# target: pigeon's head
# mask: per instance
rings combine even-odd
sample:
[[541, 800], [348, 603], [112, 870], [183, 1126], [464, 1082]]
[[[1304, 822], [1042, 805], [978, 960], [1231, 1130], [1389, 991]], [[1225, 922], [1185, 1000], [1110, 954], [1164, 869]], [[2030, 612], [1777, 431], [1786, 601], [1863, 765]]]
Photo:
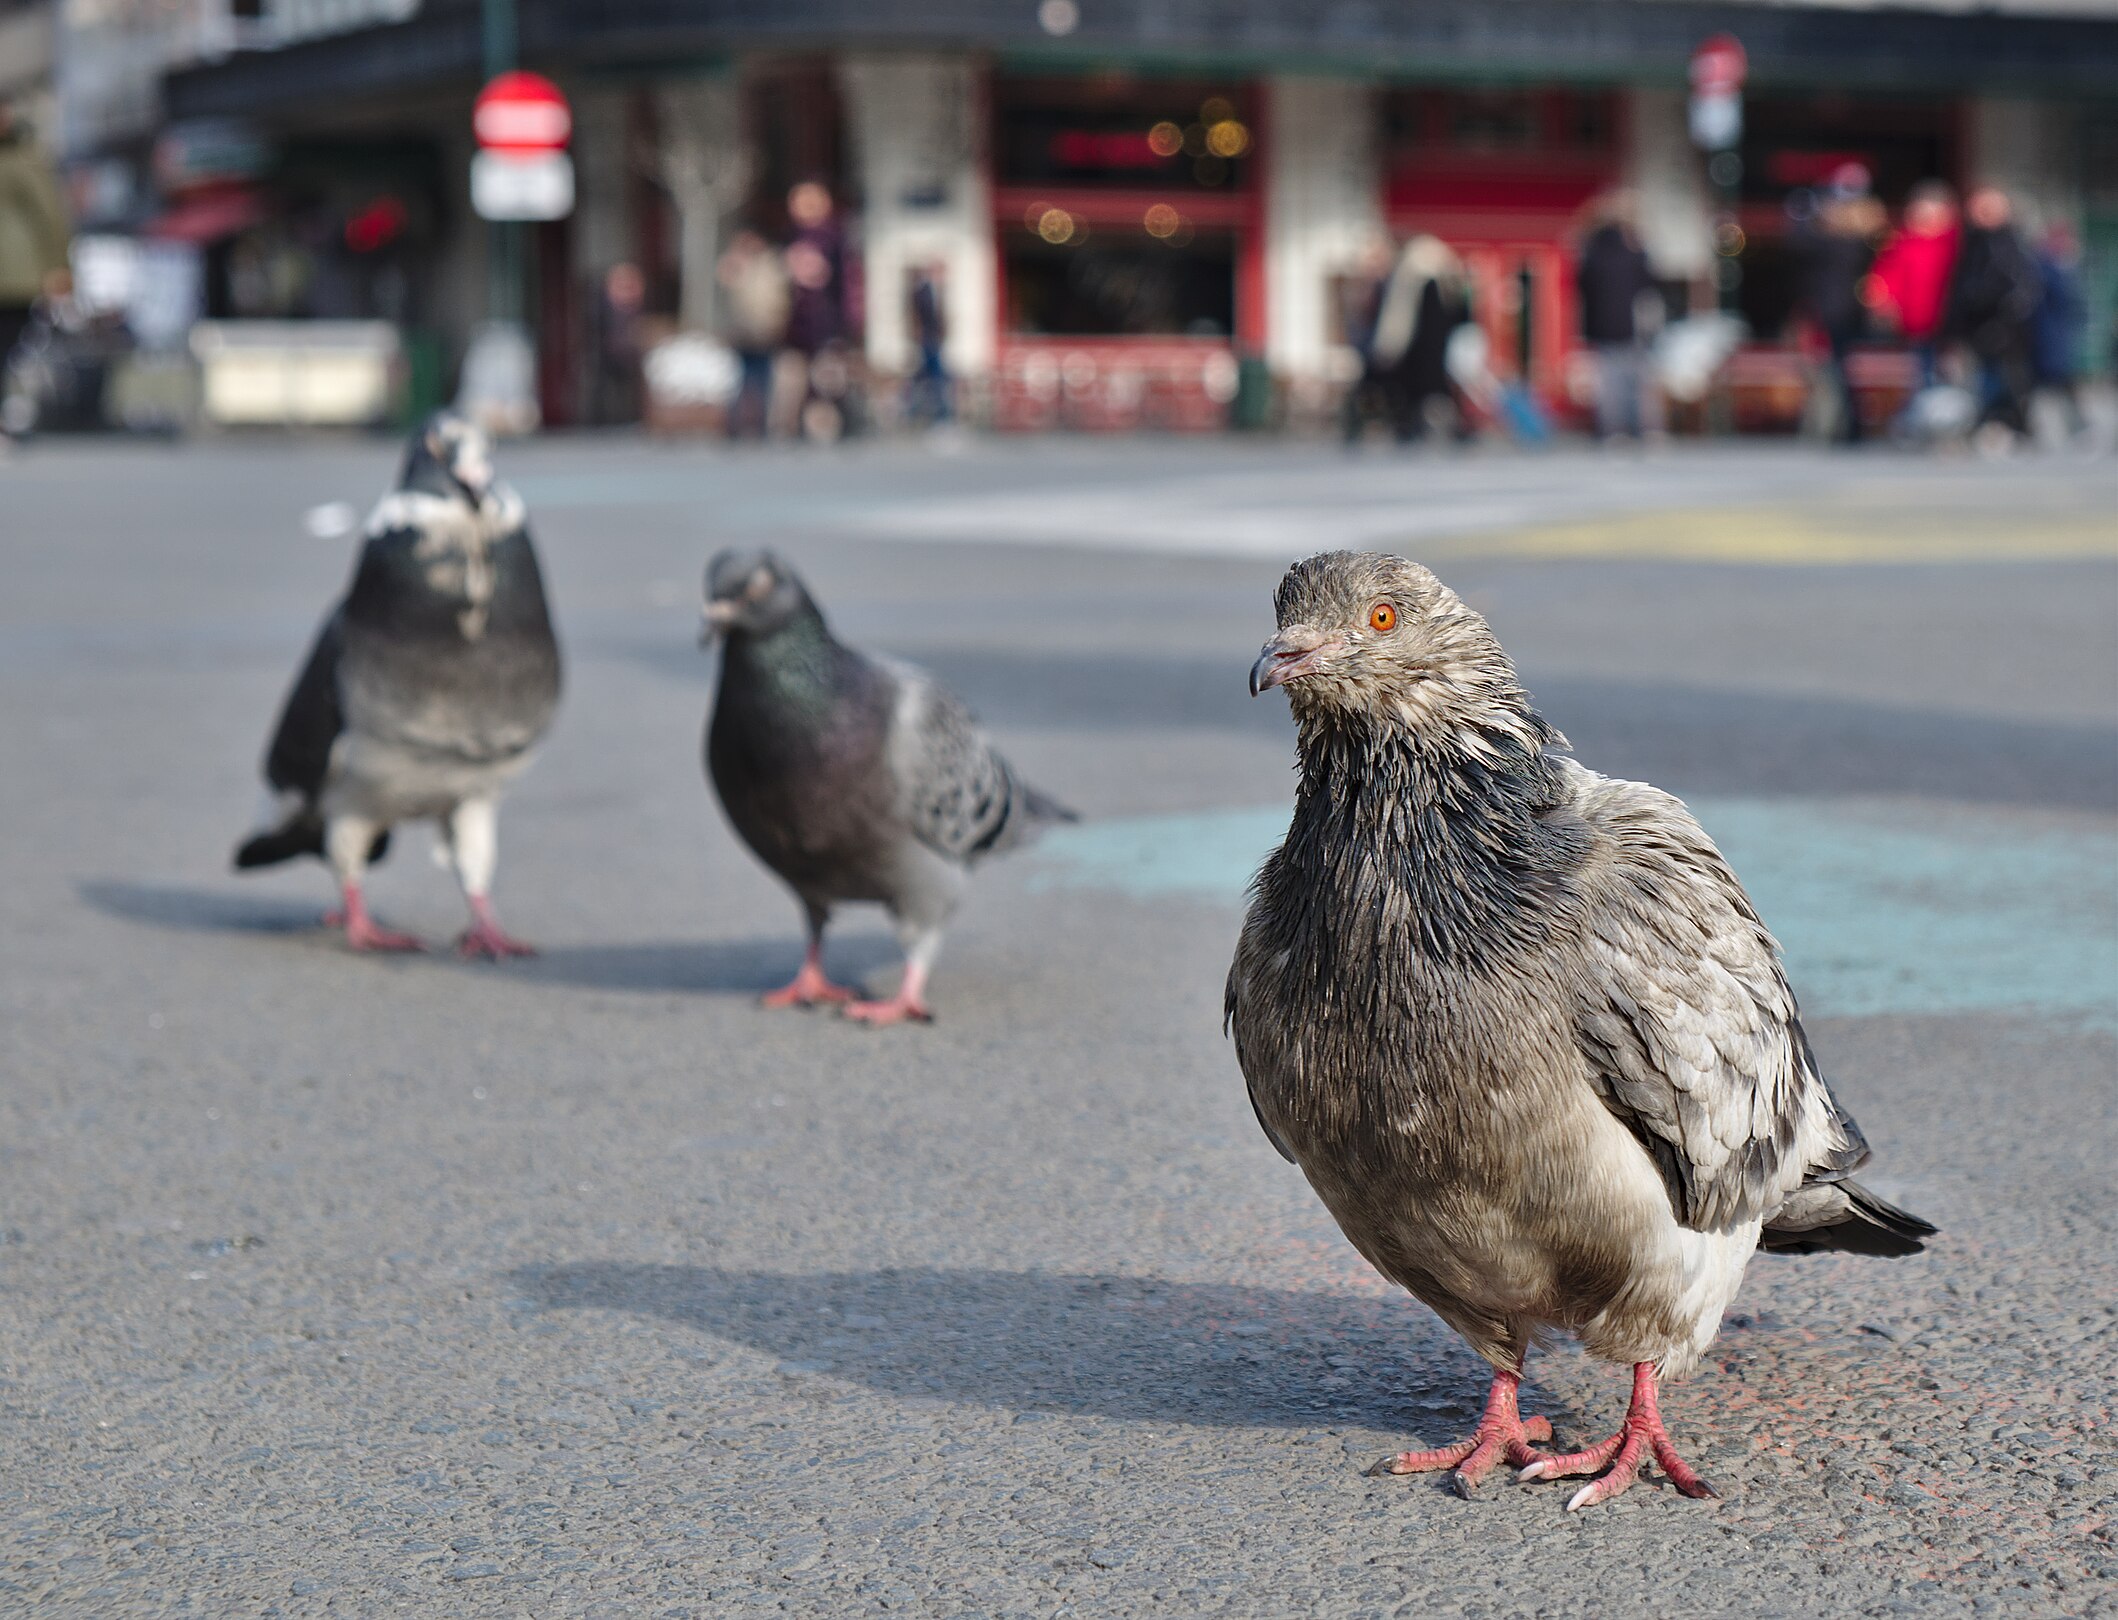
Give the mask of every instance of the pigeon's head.
[[797, 575], [778, 557], [770, 551], [745, 552], [722, 550], [707, 566], [702, 610], [702, 645], [719, 635], [768, 636], [797, 619], [815, 613], [814, 605]]
[[1484, 620], [1424, 567], [1400, 557], [1372, 553], [1326, 552], [1290, 567], [1275, 595], [1278, 633], [1264, 645], [1249, 675], [1252, 694], [1283, 686], [1298, 721], [1364, 716], [1408, 733], [1455, 731], [1467, 724], [1481, 728], [1527, 707], [1511, 664]]
[[399, 487], [468, 500], [474, 507], [480, 505], [493, 486], [495, 476], [490, 437], [473, 422], [452, 410], [441, 410], [429, 417], [411, 437]]

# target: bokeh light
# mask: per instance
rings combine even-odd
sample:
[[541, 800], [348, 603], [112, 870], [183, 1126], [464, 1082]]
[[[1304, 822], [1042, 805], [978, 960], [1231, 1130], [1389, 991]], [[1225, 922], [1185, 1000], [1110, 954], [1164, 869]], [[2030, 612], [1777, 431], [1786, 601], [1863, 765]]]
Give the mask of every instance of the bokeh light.
[[1039, 236], [1048, 243], [1056, 245], [1065, 243], [1076, 235], [1076, 223], [1072, 215], [1060, 208], [1052, 207], [1044, 210], [1040, 216], [1035, 227]]
[[1175, 122], [1164, 120], [1153, 125], [1148, 135], [1149, 148], [1158, 156], [1165, 158], [1176, 156], [1183, 149], [1184, 137], [1182, 129]]
[[1250, 146], [1250, 136], [1246, 126], [1233, 119], [1223, 119], [1210, 125], [1207, 131], [1206, 144], [1210, 154], [1225, 159], [1231, 159], [1242, 155]]
[[1168, 204], [1159, 203], [1148, 207], [1143, 218], [1143, 225], [1148, 234], [1160, 240], [1167, 240], [1175, 235], [1182, 224], [1182, 217], [1176, 209]]

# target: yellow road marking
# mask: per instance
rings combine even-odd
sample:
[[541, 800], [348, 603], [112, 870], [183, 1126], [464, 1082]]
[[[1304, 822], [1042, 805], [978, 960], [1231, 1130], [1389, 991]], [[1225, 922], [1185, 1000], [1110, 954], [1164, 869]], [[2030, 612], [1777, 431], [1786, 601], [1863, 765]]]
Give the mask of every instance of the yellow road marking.
[[1809, 565], [2118, 558], [2118, 518], [2098, 513], [2038, 513], [2024, 517], [1988, 509], [1864, 515], [1767, 509], [1678, 509], [1417, 543], [1411, 549], [1420, 555], [1645, 558], [1755, 564]]

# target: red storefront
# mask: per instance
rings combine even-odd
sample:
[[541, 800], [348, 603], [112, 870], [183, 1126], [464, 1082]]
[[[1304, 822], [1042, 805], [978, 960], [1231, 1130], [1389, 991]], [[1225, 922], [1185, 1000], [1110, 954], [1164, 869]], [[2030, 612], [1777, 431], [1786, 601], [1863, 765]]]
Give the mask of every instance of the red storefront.
[[1459, 252], [1469, 275], [1473, 316], [1489, 333], [1493, 370], [1504, 380], [1524, 378], [1549, 406], [1568, 407], [1567, 362], [1577, 345], [1575, 250], [1589, 204], [1620, 180], [1623, 99], [1611, 90], [1531, 88], [1477, 89], [1416, 87], [1387, 91], [1384, 101], [1383, 217], [1393, 237], [1429, 231]]
[[999, 330], [993, 381], [994, 422], [1004, 428], [1197, 429], [1221, 426], [1236, 392], [1238, 356], [1263, 350], [1265, 317], [1262, 181], [1263, 108], [1252, 84], [1109, 74], [1086, 79], [997, 75], [989, 81], [991, 171]]

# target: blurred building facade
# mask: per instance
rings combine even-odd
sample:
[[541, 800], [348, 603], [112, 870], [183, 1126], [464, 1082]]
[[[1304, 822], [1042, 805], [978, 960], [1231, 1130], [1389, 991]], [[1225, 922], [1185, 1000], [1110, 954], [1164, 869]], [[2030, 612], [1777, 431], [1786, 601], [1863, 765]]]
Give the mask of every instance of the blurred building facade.
[[[2087, 242], [2105, 351], [2118, 281], [2118, 4], [1870, 9], [1714, 0], [1440, 0], [1396, 7], [1307, 0], [924, 0], [861, 7], [842, 0], [515, 0], [521, 63], [556, 78], [574, 103], [578, 204], [572, 217], [531, 231], [545, 420], [574, 421], [596, 290], [621, 262], [645, 272], [650, 306], [675, 323], [712, 326], [718, 248], [739, 221], [783, 237], [789, 186], [817, 177], [839, 198], [853, 244], [854, 333], [869, 368], [901, 377], [914, 367], [910, 288], [923, 275], [943, 289], [948, 364], [1006, 425], [1209, 425], [1249, 381], [1268, 372], [1282, 400], [1318, 401], [1345, 378], [1348, 281], [1365, 245], [1382, 235], [1438, 234], [1466, 260], [1498, 370], [1562, 405], [1576, 382], [1572, 258], [1586, 204], [1617, 185], [1637, 194], [1643, 239], [1675, 305], [1711, 306], [1725, 285], [1764, 344], [1786, 331], [1796, 296], [1785, 199], [1851, 159], [1869, 168], [1886, 203], [1923, 178], [2002, 183], [2039, 216], [2072, 222]], [[237, 317], [338, 316], [396, 321], [439, 377], [484, 309], [488, 233], [468, 208], [472, 99], [483, 75], [479, 0], [70, 0], [26, 8], [0, 3], [0, 75], [10, 72], [16, 23], [37, 17], [77, 209], [85, 223], [195, 250], [203, 313]], [[1693, 46], [1725, 30], [1750, 54], [1735, 234], [1716, 236], [1705, 168], [1686, 131], [1685, 68]]]

